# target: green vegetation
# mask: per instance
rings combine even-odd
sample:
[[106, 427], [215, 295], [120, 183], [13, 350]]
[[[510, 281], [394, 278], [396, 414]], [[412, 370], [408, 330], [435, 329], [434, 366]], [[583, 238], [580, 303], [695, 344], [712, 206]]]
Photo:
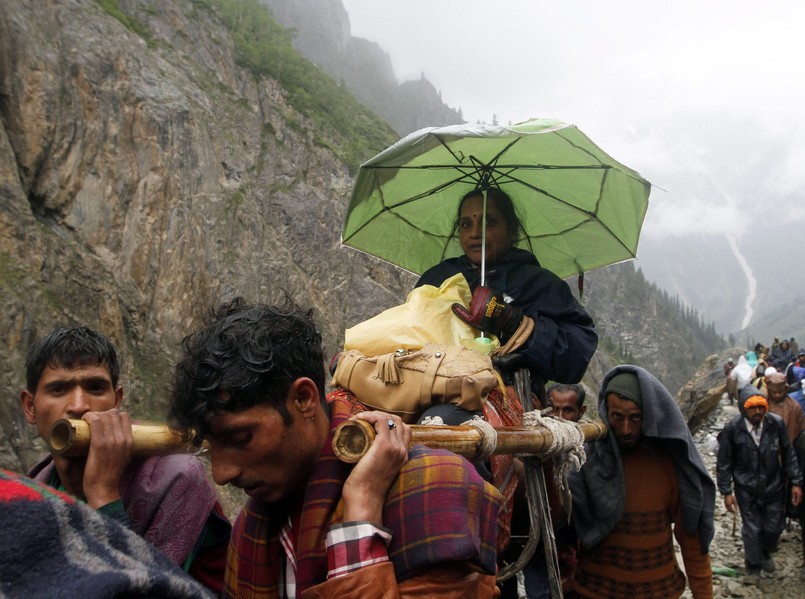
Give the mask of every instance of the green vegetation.
[[1, 285], [9, 289], [15, 289], [21, 284], [24, 278], [23, 274], [15, 268], [15, 264], [12, 258], [7, 253], [0, 253], [0, 285]]
[[[235, 48], [237, 62], [257, 77], [269, 77], [277, 80], [287, 92], [289, 101], [299, 113], [311, 121], [317, 129], [316, 145], [331, 147], [347, 165], [354, 166], [363, 162], [397, 139], [389, 126], [373, 113], [358, 103], [349, 93], [330, 78], [318, 67], [306, 60], [292, 48], [292, 32], [279, 25], [273, 18], [268, 9], [257, 0], [193, 0], [195, 7], [205, 8], [221, 20], [230, 32]], [[299, 125], [292, 117], [287, 117], [288, 126]], [[328, 143], [323, 141], [330, 138], [334, 141]]]
[[237, 213], [237, 210], [244, 204], [245, 200], [244, 195], [240, 189], [238, 189], [228, 198], [226, 203], [227, 211], [230, 212]]
[[[650, 287], [660, 298], [657, 306], [659, 315], [672, 324], [676, 328], [684, 327], [687, 331], [691, 344], [698, 344], [703, 347], [706, 353], [713, 353], [725, 348], [726, 344], [724, 338], [716, 332], [714, 322], [706, 323], [700, 314], [693, 308], [685, 304], [677, 295], [671, 296], [666, 290], [661, 289], [651, 282]], [[638, 272], [642, 279], [642, 272], [638, 270]]]
[[136, 347], [127, 348], [133, 355], [133, 370], [123, 383], [127, 388], [127, 404], [136, 417], [147, 422], [164, 422], [165, 417], [166, 391], [169, 387], [172, 372], [170, 364], [174, 363], [174, 357], [159, 351], [143, 351]]
[[646, 280], [641, 269], [635, 269], [630, 263], [608, 269], [611, 276], [612, 301], [618, 305], [631, 307], [644, 318], [652, 318], [660, 322], [667, 323], [669, 330], [675, 331], [685, 342], [689, 350], [695, 354], [697, 364], [709, 354], [717, 352], [726, 347], [726, 340], [716, 331], [714, 322], [706, 323], [697, 311], [682, 301], [678, 295], [671, 296], [667, 291]]
[[618, 364], [630, 364], [642, 366], [641, 362], [629, 349], [625, 347], [622, 341], [617, 342], [602, 330], [599, 333], [599, 349], [602, 350], [613, 357]]
[[119, 4], [119, 0], [94, 0], [105, 12], [119, 21], [128, 29], [141, 37], [149, 48], [155, 47], [155, 41], [145, 26], [137, 20], [121, 11]]

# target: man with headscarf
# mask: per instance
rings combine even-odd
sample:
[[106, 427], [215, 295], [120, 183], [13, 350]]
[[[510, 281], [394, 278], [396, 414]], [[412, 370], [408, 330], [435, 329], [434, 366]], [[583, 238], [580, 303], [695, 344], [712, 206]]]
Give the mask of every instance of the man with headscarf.
[[582, 545], [574, 586], [580, 596], [636, 599], [658, 597], [673, 599], [680, 597], [685, 589], [685, 578], [675, 558], [672, 534], [679, 542], [690, 588], [695, 599], [713, 598], [712, 575], [708, 549], [714, 533], [715, 486], [696, 448], [684, 418], [671, 395], [653, 375], [636, 366], [620, 365], [605, 376], [598, 400], [599, 413], [610, 431], [607, 437], [586, 445], [587, 461], [580, 472], [571, 474], [570, 485], [573, 496], [574, 523]]
[[739, 414], [726, 424], [719, 436], [719, 449], [717, 463], [717, 480], [719, 492], [724, 496], [725, 508], [733, 514], [737, 506], [741, 513], [746, 572], [750, 575], [760, 575], [762, 570], [770, 573], [776, 571], [772, 554], [785, 525], [786, 513], [787, 478], [791, 485], [791, 503], [796, 507], [802, 500], [802, 475], [783, 419], [768, 411], [768, 401], [760, 390], [748, 385], [739, 395]]
[[779, 372], [775, 372], [764, 377], [766, 393], [768, 401], [768, 411], [779, 416], [784, 422], [789, 435], [789, 439], [793, 443], [797, 437], [805, 428], [805, 413], [800, 405], [788, 393], [788, 386], [785, 375]]
[[[800, 404], [789, 392], [790, 387], [787, 380], [787, 376], [782, 373], [775, 372], [765, 377], [765, 386], [769, 405], [768, 409], [770, 413], [776, 414], [782, 418], [795, 451], [801, 471], [805, 465], [805, 457], [802, 452], [805, 448], [805, 437], [798, 439], [805, 430], [805, 414]], [[789, 517], [796, 517], [801, 525], [801, 540], [803, 552], [803, 565], [805, 565], [805, 505], [793, 506], [790, 502], [786, 509]], [[793, 368], [789, 365], [789, 371]]]

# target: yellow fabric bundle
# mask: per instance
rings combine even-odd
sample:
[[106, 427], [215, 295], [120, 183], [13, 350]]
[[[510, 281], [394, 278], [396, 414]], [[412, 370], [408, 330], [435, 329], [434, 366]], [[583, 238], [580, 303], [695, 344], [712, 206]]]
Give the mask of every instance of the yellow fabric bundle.
[[[429, 343], [448, 345], [465, 345], [479, 336], [478, 331], [454, 315], [451, 305], [458, 302], [468, 308], [472, 295], [469, 286], [463, 275], [459, 273], [443, 282], [439, 288], [426, 284], [411, 291], [403, 304], [387, 309], [374, 317], [346, 330], [344, 350], [358, 350], [366, 356], [377, 356], [393, 352], [399, 349], [417, 350]], [[500, 346], [498, 340], [493, 337], [490, 351]]]

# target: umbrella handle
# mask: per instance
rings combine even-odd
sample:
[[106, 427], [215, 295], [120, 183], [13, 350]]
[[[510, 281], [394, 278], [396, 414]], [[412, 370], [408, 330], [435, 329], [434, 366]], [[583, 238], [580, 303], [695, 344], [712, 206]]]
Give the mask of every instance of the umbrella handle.
[[[482, 235], [481, 258], [481, 280], [480, 282], [481, 286], [485, 286], [486, 278], [486, 249], [485, 240], [486, 236], [487, 206], [488, 191], [485, 187], [483, 191], [482, 214]], [[483, 331], [481, 335], [483, 338]]]
[[[486, 247], [485, 243], [486, 231], [486, 215], [488, 191], [485, 187], [483, 191], [482, 218], [482, 236], [481, 259], [481, 278], [480, 282], [481, 286], [485, 286], [486, 278]], [[485, 333], [481, 330], [480, 335], [481, 340], [485, 338]]]

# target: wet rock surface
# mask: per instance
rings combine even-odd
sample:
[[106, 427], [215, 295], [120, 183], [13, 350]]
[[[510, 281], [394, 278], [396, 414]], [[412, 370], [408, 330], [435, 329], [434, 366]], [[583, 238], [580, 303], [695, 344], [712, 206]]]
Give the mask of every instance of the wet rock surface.
[[[805, 580], [802, 576], [803, 557], [800, 526], [796, 520], [789, 519], [787, 528], [781, 536], [777, 552], [772, 555], [777, 569], [773, 574], [764, 573], [759, 577], [746, 575], [744, 567], [744, 555], [741, 537], [741, 519], [739, 514], [734, 518], [724, 507], [723, 499], [719, 494], [716, 499], [715, 522], [715, 536], [710, 549], [713, 571], [714, 597], [720, 598], [771, 599], [802, 599], [805, 595]], [[738, 413], [738, 408], [723, 397], [707, 421], [694, 435], [699, 450], [715, 481], [717, 443], [716, 436], [726, 423]], [[692, 598], [688, 589], [682, 597]], [[677, 553], [678, 562], [682, 564], [681, 555]]]

